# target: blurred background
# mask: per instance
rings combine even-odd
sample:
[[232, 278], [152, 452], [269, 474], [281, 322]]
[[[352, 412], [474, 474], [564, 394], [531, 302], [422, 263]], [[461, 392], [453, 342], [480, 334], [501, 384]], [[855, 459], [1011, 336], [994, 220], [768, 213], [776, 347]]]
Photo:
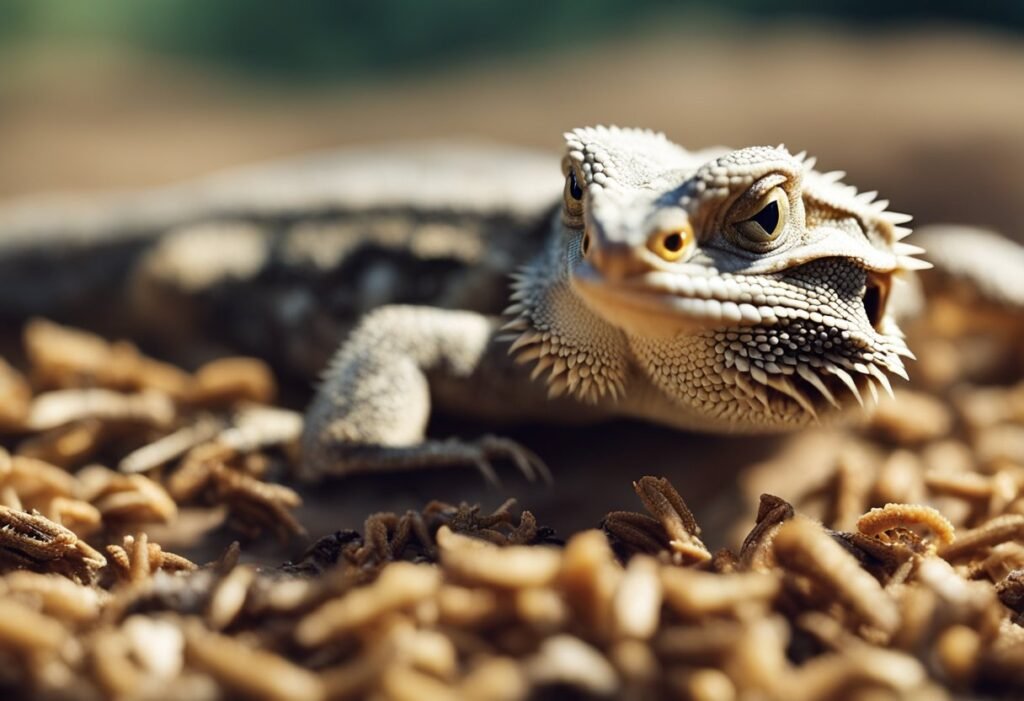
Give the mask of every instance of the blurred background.
[[860, 188], [877, 189], [920, 222], [947, 220], [986, 224], [1018, 236], [1024, 212], [1020, 173], [1024, 170], [1024, 3], [1014, 0], [966, 3], [957, 0], [894, 2], [885, 0], [684, 2], [591, 0], [496, 2], [465, 0], [282, 3], [271, 0], [92, 0], [75, 4], [56, 0], [3, 0], [0, 11], [0, 200], [39, 191], [134, 188], [186, 178], [237, 164], [323, 148], [424, 137], [475, 136], [557, 150], [565, 128], [592, 123], [650, 126], [691, 147], [785, 142], [793, 151], [808, 149], [825, 169], [843, 168]]

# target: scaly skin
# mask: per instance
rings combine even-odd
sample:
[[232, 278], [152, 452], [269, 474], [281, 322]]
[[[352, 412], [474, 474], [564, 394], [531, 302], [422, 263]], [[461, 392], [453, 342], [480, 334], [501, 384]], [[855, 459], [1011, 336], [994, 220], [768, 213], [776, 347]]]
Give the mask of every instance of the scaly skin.
[[366, 318], [339, 351], [308, 414], [304, 443], [306, 471], [312, 476], [445, 464], [473, 465], [489, 473], [493, 458], [511, 458], [529, 473], [541, 469], [536, 457], [520, 446], [490, 436], [475, 442], [427, 440], [424, 432], [433, 404], [493, 417], [587, 420], [616, 415], [640, 417], [674, 426], [725, 432], [789, 431], [838, 414], [852, 401], [863, 402], [890, 388], [889, 374], [906, 377], [901, 357], [911, 355], [889, 310], [889, 292], [899, 275], [928, 265], [912, 257], [922, 249], [901, 243], [909, 216], [887, 212], [885, 203], [839, 182], [843, 174], [814, 172], [813, 161], [779, 148], [758, 147], [723, 153], [692, 153], [649, 131], [597, 127], [567, 133], [564, 198], [543, 251], [515, 277], [507, 324], [474, 313], [418, 307], [386, 307]]

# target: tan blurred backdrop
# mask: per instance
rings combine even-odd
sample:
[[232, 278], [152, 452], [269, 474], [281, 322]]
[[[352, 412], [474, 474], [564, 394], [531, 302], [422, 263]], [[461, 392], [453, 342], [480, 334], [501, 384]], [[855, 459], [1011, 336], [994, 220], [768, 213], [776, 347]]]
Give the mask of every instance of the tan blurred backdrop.
[[852, 24], [832, 18], [798, 18], [761, 27], [754, 15], [735, 20], [695, 20], [686, 15], [652, 16], [622, 32], [604, 26], [589, 39], [560, 43], [558, 32], [574, 33], [573, 22], [547, 31], [555, 37], [537, 50], [479, 50], [441, 62], [412, 57], [385, 70], [315, 77], [246, 70], [245, 58], [229, 63], [182, 51], [159, 51], [116, 37], [37, 32], [0, 41], [0, 199], [42, 191], [141, 187], [190, 177], [232, 165], [318, 149], [405, 139], [459, 136], [483, 137], [554, 150], [560, 148], [561, 132], [572, 126], [600, 123], [650, 126], [689, 146], [779, 143], [817, 155], [822, 168], [843, 168], [860, 188], [877, 190], [922, 222], [948, 220], [987, 224], [1019, 236], [1024, 215], [1021, 176], [1024, 166], [1024, 43], [1020, 35], [974, 24], [905, 21], [879, 30], [869, 19]]

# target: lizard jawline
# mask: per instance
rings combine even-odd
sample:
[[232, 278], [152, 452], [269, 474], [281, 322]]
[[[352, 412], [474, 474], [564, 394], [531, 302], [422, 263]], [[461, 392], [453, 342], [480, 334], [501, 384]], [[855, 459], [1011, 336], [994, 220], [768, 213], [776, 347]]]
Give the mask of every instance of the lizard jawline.
[[572, 279], [573, 287], [588, 306], [610, 323], [627, 331], [648, 337], [673, 337], [683, 333], [693, 333], [716, 328], [763, 324], [763, 319], [746, 321], [737, 313], [729, 313], [731, 309], [723, 307], [723, 303], [715, 300], [654, 291], [642, 291], [631, 285], [620, 285], [601, 279], [574, 275]]

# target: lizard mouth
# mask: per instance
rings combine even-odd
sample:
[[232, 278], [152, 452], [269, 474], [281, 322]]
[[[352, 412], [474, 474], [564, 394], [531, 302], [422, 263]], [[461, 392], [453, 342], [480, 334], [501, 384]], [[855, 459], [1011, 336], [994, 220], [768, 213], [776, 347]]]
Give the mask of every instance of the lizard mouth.
[[[889, 279], [887, 275], [868, 273], [860, 296], [864, 317], [860, 322], [842, 318], [827, 305], [802, 304], [799, 300], [784, 300], [785, 290], [774, 291], [772, 287], [744, 282], [738, 275], [686, 275], [652, 271], [611, 280], [585, 265], [575, 269], [571, 282], [584, 303], [608, 322], [630, 334], [645, 338], [678, 339], [682, 336], [700, 337], [714, 348], [714, 355], [721, 360], [723, 380], [736, 388], [737, 401], [750, 406], [745, 416], [767, 416], [812, 419], [846, 408], [851, 397], [863, 407], [866, 398], [876, 403], [881, 391], [892, 393], [888, 374], [907, 377], [899, 356], [910, 355], [901, 339], [880, 331], [886, 306]], [[756, 299], [771, 300], [771, 305], [754, 303]]]
[[611, 323], [627, 331], [657, 337], [674, 336], [681, 333], [728, 327], [773, 325], [778, 319], [778, 308], [743, 300], [738, 285], [723, 284], [720, 278], [686, 276], [661, 272], [647, 272], [611, 282], [591, 266], [582, 264], [572, 274], [572, 284], [586, 304]]

